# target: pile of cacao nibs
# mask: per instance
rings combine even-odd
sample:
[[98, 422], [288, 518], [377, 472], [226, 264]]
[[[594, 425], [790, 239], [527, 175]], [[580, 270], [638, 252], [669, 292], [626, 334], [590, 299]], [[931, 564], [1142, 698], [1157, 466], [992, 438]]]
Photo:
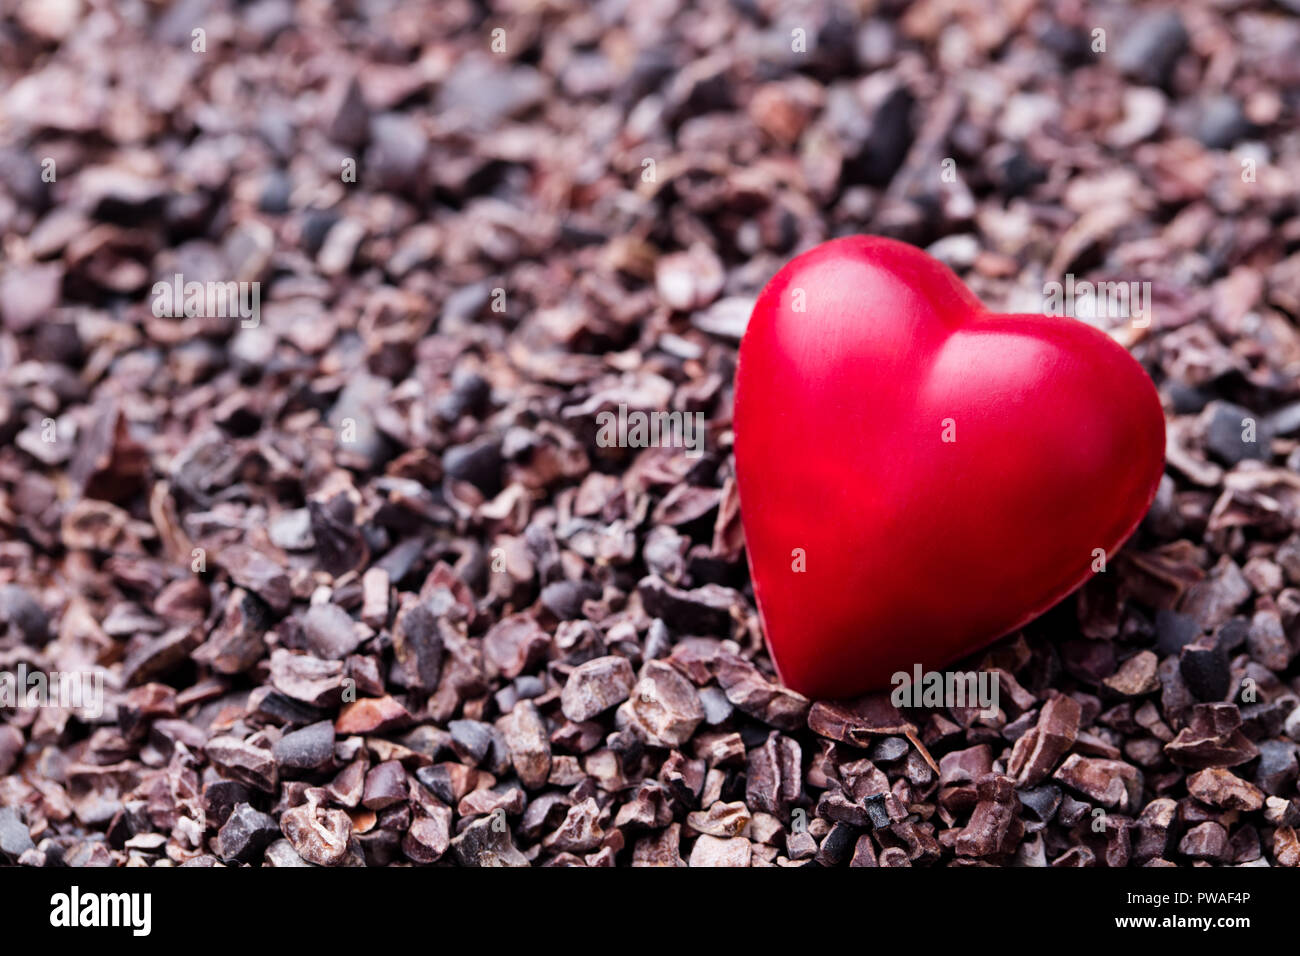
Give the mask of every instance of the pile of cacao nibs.
[[[80, 674], [101, 692], [79, 703], [0, 706], [0, 863], [24, 865], [1300, 866], [1300, 676], [1300, 23], [1294, 3], [777, 2], [313, 3], [306, 0], [45, 0], [5, 5], [0, 32], [0, 673]], [[908, 240], [949, 263], [992, 308], [1042, 312], [1044, 283], [1062, 279], [1151, 283], [1151, 322], [1101, 321], [1156, 380], [1169, 418], [1168, 470], [1148, 519], [1107, 571], [1043, 617], [958, 666], [997, 673], [999, 708], [897, 709], [886, 691], [857, 701], [809, 701], [779, 685], [764, 648], [745, 559], [729, 430], [737, 346], [758, 289], [792, 255], [833, 236], [870, 232]], [[704, 449], [608, 447], [597, 441], [597, 415], [620, 408], [704, 414]], [[257, 291], [256, 310], [160, 308], [179, 278]]]

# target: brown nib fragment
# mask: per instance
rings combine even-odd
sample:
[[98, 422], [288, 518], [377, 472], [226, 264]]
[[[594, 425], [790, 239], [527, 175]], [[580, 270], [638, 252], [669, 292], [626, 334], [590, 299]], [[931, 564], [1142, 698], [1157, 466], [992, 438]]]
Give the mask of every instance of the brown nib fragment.
[[1208, 768], [1190, 775], [1187, 779], [1187, 788], [1190, 795], [1205, 803], [1228, 810], [1238, 810], [1253, 811], [1262, 808], [1265, 796], [1259, 788], [1224, 769]]
[[807, 724], [810, 704], [806, 698], [767, 679], [748, 661], [733, 655], [721, 655], [717, 663], [717, 679], [729, 702], [743, 712], [781, 730], [792, 732], [800, 730]]
[[626, 658], [615, 656], [605, 656], [580, 664], [569, 676], [561, 696], [561, 709], [567, 719], [577, 722], [586, 721], [626, 700], [631, 693], [635, 678], [631, 664]]
[[409, 726], [413, 721], [412, 716], [401, 703], [390, 695], [378, 698], [365, 698], [344, 705], [335, 723], [336, 732], [341, 735], [382, 733]]
[[1057, 770], [1053, 778], [1107, 808], [1125, 812], [1135, 809], [1140, 801], [1143, 783], [1141, 773], [1136, 767], [1118, 760], [1086, 757], [1073, 753]]
[[620, 706], [618, 713], [619, 724], [631, 727], [647, 745], [657, 747], [674, 747], [685, 744], [705, 717], [699, 694], [694, 685], [675, 668], [665, 662], [652, 660], [643, 665], [640, 678], [629, 699]]
[[324, 809], [310, 802], [304, 805], [287, 810], [282, 814], [280, 824], [285, 836], [299, 856], [306, 862], [322, 866], [335, 866], [341, 864], [347, 855], [349, 843], [352, 833], [352, 823], [346, 812], [336, 809]]
[[1074, 743], [1078, 731], [1081, 713], [1080, 705], [1070, 696], [1059, 693], [1043, 706], [1036, 726], [1019, 738], [1014, 745], [1008, 769], [1016, 778], [1018, 787], [1032, 787], [1046, 779], [1061, 758]]
[[451, 841], [451, 847], [459, 864], [469, 867], [528, 867], [528, 861], [513, 844], [509, 829], [499, 815], [492, 815], [475, 821]]
[[1259, 753], [1258, 749], [1240, 730], [1242, 721], [1239, 709], [1235, 704], [1199, 704], [1192, 708], [1189, 722], [1164, 749], [1172, 763], [1195, 769], [1238, 766], [1255, 758]]
[[1150, 651], [1141, 651], [1125, 661], [1116, 673], [1107, 678], [1103, 682], [1105, 686], [1124, 696], [1139, 696], [1154, 692], [1160, 686], [1157, 675], [1158, 657]]
[[957, 837], [956, 848], [959, 855], [979, 858], [1005, 856], [1014, 853], [1024, 834], [1024, 826], [1018, 814], [1020, 803], [1015, 791], [1013, 779], [1004, 775], [991, 773], [983, 776], [977, 783], [977, 803], [969, 823]]

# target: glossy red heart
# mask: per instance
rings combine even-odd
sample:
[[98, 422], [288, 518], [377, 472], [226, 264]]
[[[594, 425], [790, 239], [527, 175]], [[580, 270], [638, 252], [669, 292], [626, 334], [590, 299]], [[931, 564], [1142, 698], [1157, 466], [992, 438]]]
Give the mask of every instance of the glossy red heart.
[[740, 348], [734, 415], [737, 480], [749, 560], [768, 645], [783, 682], [809, 697], [842, 697], [888, 686], [894, 673], [938, 669], [1026, 623], [1087, 581], [1100, 554], [1108, 560], [1140, 522], [1153, 498], [1163, 470], [1165, 431], [1162, 409], [1152, 381], [1127, 351], [1102, 332], [1075, 319], [992, 313], [943, 265], [914, 246], [864, 235], [828, 242], [790, 261], [761, 291]]

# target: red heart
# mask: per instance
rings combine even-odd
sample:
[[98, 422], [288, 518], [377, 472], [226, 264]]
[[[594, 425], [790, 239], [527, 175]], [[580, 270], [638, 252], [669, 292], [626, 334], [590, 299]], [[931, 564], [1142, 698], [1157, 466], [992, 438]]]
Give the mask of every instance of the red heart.
[[734, 415], [738, 491], [755, 592], [772, 657], [785, 684], [811, 697], [842, 697], [889, 685], [893, 673], [937, 669], [1022, 626], [1087, 581], [1101, 548], [1108, 560], [1139, 523], [1154, 497], [1163, 469], [1165, 422], [1155, 387], [1138, 363], [1105, 333], [1073, 319], [990, 313], [948, 268], [916, 248], [892, 240], [862, 236], [827, 242], [788, 263], [761, 292], [740, 347]]

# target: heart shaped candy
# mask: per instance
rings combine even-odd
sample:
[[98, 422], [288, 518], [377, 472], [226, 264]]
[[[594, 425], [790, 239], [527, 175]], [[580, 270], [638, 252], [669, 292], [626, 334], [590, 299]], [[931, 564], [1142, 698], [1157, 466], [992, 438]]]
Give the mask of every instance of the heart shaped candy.
[[987, 310], [948, 268], [913, 246], [863, 235], [824, 243], [787, 264], [762, 290], [740, 348], [734, 415], [737, 480], [750, 566], [770, 652], [785, 684], [811, 697], [841, 697], [888, 686], [894, 673], [937, 669], [1022, 626], [1084, 583], [1136, 528], [1153, 499], [1163, 470], [1165, 431], [1162, 409], [1152, 381], [1127, 351], [1099, 330], [1069, 318], [996, 314]]

